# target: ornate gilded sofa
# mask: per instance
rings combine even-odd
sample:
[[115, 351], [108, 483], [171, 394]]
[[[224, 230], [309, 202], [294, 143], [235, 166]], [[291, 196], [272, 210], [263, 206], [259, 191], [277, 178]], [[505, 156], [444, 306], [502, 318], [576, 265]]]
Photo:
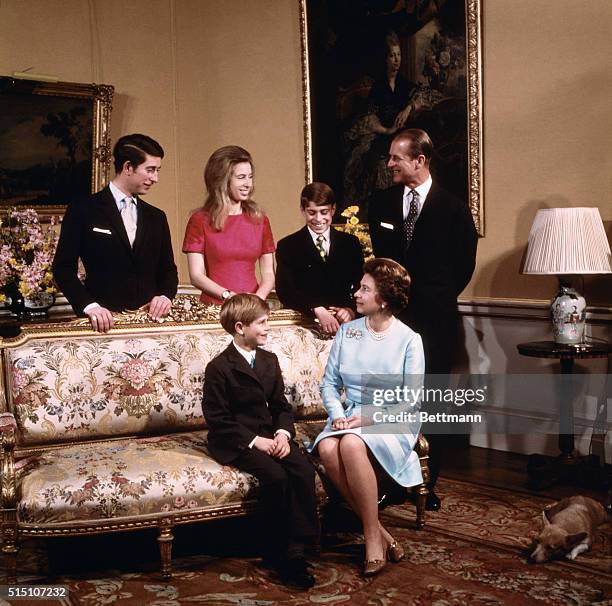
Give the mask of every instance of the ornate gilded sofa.
[[[201, 410], [205, 364], [225, 347], [231, 338], [218, 325], [217, 308], [199, 305], [194, 297], [182, 296], [176, 300], [170, 317], [163, 323], [146, 322], [143, 312], [120, 314], [115, 328], [106, 335], [91, 332], [85, 319], [63, 324], [47, 324], [25, 329], [20, 336], [0, 341], [2, 357], [2, 388], [0, 392], [0, 425], [2, 440], [1, 494], [2, 538], [8, 581], [15, 582], [18, 537], [88, 534], [157, 527], [163, 577], [171, 576], [172, 529], [175, 525], [247, 514], [257, 506], [257, 482], [252, 476], [218, 464], [208, 456], [205, 425]], [[268, 349], [277, 353], [285, 380], [287, 396], [295, 410], [298, 440], [309, 441], [319, 430], [325, 414], [320, 401], [319, 385], [331, 344], [310, 327], [300, 324], [300, 315], [288, 310], [272, 312]], [[425, 485], [417, 486], [417, 527], [424, 525]], [[427, 477], [427, 444], [421, 438], [419, 455], [423, 472]], [[318, 488], [321, 500], [325, 498], [320, 482]]]

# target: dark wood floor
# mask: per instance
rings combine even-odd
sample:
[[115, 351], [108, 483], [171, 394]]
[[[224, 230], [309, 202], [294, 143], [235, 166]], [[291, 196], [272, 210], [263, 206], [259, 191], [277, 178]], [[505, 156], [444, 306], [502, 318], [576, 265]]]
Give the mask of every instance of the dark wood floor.
[[445, 458], [445, 462], [441, 475], [445, 477], [479, 483], [511, 490], [516, 490], [556, 498], [578, 494], [586, 495], [595, 498], [608, 505], [610, 497], [607, 490], [601, 486], [559, 484], [537, 491], [531, 490], [528, 486], [527, 466], [528, 456], [524, 455], [470, 446], [454, 447]]

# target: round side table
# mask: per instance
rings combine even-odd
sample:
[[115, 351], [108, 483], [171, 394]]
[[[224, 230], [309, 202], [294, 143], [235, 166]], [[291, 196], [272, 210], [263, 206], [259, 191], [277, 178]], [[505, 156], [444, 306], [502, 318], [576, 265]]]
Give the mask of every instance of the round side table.
[[[564, 431], [559, 433], [558, 441], [560, 455], [551, 461], [541, 455], [531, 455], [528, 465], [529, 486], [533, 488], [540, 489], [558, 482], [575, 483], [583, 483], [593, 477], [597, 477], [597, 483], [601, 483], [604, 473], [597, 456], [578, 457], [574, 455], [573, 393], [571, 389], [566, 389], [560, 402], [559, 419]], [[556, 359], [560, 360], [562, 376], [572, 374], [575, 360], [595, 358], [607, 358], [612, 352], [612, 344], [603, 341], [577, 345], [560, 344], [553, 341], [535, 341], [516, 345], [520, 355], [530, 357]]]

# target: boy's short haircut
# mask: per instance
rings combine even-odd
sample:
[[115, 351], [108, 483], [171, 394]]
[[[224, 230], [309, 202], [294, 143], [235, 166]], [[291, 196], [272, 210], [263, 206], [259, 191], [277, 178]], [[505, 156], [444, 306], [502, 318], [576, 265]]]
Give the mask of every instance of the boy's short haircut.
[[301, 193], [300, 205], [302, 209], [306, 208], [310, 202], [314, 203], [317, 206], [332, 205], [336, 204], [335, 194], [331, 187], [325, 183], [319, 182], [313, 182], [304, 187]]
[[256, 295], [247, 293], [240, 293], [233, 296], [224, 302], [221, 308], [220, 315], [220, 323], [225, 330], [232, 335], [236, 334], [235, 327], [235, 323], [240, 322], [247, 326], [264, 315], [269, 315], [270, 310], [266, 302]]

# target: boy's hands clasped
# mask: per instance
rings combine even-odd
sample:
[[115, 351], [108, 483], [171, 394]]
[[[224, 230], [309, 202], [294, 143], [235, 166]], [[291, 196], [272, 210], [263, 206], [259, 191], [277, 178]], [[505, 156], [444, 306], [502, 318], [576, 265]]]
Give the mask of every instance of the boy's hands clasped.
[[275, 458], [281, 459], [287, 456], [290, 452], [290, 441], [286, 434], [278, 432], [274, 439], [266, 438], [258, 436], [253, 446], [257, 449]]

